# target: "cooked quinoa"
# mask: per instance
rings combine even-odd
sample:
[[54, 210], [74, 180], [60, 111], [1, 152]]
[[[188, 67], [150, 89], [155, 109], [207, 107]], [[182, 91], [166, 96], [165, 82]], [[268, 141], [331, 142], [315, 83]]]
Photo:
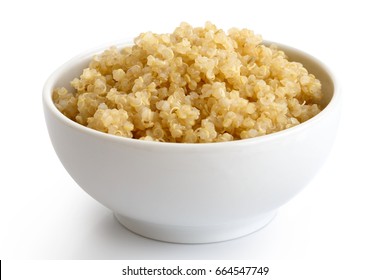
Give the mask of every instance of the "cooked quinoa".
[[244, 139], [268, 134], [283, 130], [299, 124], [311, 118], [320, 112], [319, 102], [321, 98], [321, 83], [298, 62], [289, 61], [285, 53], [273, 45], [268, 47], [262, 44], [262, 37], [247, 29], [232, 28], [226, 33], [208, 21], [204, 28], [200, 27], [195, 28], [184, 22], [170, 34], [143, 33], [134, 39], [134, 45], [121, 48], [113, 47], [94, 57], [80, 77], [70, 82], [74, 90], [70, 92], [65, 88], [56, 88], [53, 93], [54, 103], [65, 116], [87, 127], [107, 133], [130, 138], [154, 141], [194, 143], [218, 142]]

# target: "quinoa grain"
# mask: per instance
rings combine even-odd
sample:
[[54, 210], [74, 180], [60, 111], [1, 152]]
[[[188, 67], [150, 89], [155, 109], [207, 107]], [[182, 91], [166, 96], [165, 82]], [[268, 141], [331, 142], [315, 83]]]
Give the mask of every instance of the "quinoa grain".
[[113, 47], [94, 57], [88, 66], [79, 77], [70, 82], [75, 91], [69, 92], [64, 88], [56, 88], [53, 93], [53, 99], [56, 106], [65, 116], [92, 129], [119, 136], [144, 140], [166, 142], [205, 143], [229, 141], [250, 138], [272, 133], [295, 126], [311, 118], [320, 112], [319, 102], [322, 96], [320, 82], [299, 63], [289, 61], [286, 55], [274, 45], [268, 47], [262, 44], [262, 37], [247, 29], [232, 29], [227, 33], [207, 21], [204, 28], [195, 28], [184, 22], [171, 34], [141, 33], [134, 41], [135, 45], [120, 49]]

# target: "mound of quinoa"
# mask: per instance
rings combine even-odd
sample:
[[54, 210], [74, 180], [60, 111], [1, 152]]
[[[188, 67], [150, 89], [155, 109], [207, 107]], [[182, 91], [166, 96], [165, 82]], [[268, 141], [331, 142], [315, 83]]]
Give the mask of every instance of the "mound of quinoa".
[[262, 44], [262, 37], [247, 29], [232, 28], [226, 33], [208, 21], [204, 27], [195, 28], [184, 22], [170, 34], [143, 33], [134, 39], [134, 45], [122, 48], [113, 47], [94, 57], [82, 74], [70, 82], [74, 90], [69, 93], [66, 88], [56, 88], [53, 93], [53, 99], [56, 106], [65, 116], [87, 127], [107, 133], [130, 138], [163, 142], [196, 143], [218, 142], [244, 139], [268, 134], [286, 129], [299, 124], [311, 118], [320, 112], [319, 102], [321, 98], [321, 83], [303, 67], [301, 63], [289, 61], [284, 52], [273, 45], [268, 47]]

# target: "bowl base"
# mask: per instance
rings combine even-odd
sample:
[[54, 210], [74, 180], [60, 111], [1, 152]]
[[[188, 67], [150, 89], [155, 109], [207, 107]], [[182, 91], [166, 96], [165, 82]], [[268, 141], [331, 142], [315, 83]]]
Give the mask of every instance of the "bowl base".
[[244, 222], [211, 226], [196, 227], [192, 226], [187, 226], [165, 225], [146, 222], [127, 217], [117, 213], [114, 214], [118, 221], [125, 227], [136, 234], [149, 238], [161, 241], [175, 243], [208, 243], [224, 241], [247, 235], [260, 229], [267, 225], [276, 215], [276, 211], [272, 211], [258, 216], [254, 219], [251, 219]]

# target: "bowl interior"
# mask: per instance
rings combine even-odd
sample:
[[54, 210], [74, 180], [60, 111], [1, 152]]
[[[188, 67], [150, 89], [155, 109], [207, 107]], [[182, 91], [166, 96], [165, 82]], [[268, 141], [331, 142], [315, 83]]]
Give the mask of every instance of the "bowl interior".
[[[268, 41], [264, 41], [264, 45], [276, 44], [278, 48], [284, 51], [290, 61], [295, 61], [303, 64], [306, 69], [320, 80], [322, 85], [323, 98], [319, 103], [322, 108], [322, 112], [305, 122], [295, 127], [267, 135], [262, 136], [261, 139], [264, 140], [288, 133], [307, 125], [315, 121], [328, 112], [332, 112], [338, 103], [337, 99], [335, 79], [330, 70], [323, 63], [312, 56], [297, 49], [278, 43]], [[93, 56], [102, 52], [113, 45], [111, 45], [89, 51], [75, 57], [56, 70], [47, 81], [44, 88], [43, 101], [59, 120], [65, 121], [69, 125], [74, 125], [84, 131], [100, 134], [98, 131], [93, 131], [68, 119], [57, 109], [52, 99], [53, 89], [59, 87], [64, 87], [71, 91], [75, 90], [69, 85], [73, 79], [80, 76], [85, 68], [87, 68]], [[257, 137], [233, 142], [248, 142], [255, 141], [260, 137]], [[119, 49], [123, 47], [131, 45], [128, 41], [127, 43], [115, 44]], [[104, 138], [113, 136], [104, 133]], [[331, 102], [332, 106], [328, 106]]]

